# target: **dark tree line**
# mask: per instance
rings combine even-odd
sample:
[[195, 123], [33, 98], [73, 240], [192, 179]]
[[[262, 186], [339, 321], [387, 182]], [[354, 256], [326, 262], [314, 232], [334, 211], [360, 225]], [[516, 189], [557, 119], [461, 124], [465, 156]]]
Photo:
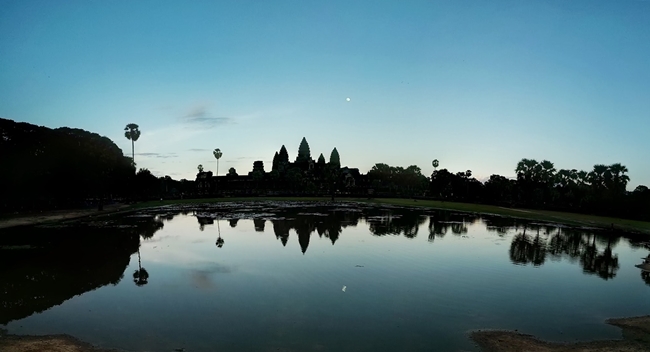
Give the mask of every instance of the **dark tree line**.
[[130, 183], [135, 171], [132, 159], [124, 156], [121, 150], [108, 138], [79, 129], [63, 128], [52, 129], [25, 123], [19, 123], [5, 119], [0, 119], [0, 164], [2, 168], [0, 175], [0, 193], [3, 194], [0, 206], [2, 210], [10, 210], [48, 208], [78, 206], [91, 199], [100, 200], [108, 197], [122, 195], [129, 191], [123, 186]]
[[83, 130], [64, 127], [54, 129], [0, 118], [0, 195], [0, 212], [92, 206], [99, 207], [106, 201], [117, 199], [124, 200], [158, 199], [162, 197], [179, 196], [184, 192], [191, 193], [193, 189], [193, 181], [177, 181], [167, 177], [156, 178], [147, 169], [142, 169], [136, 174], [133, 159], [124, 155], [121, 149], [108, 138]]
[[541, 162], [530, 159], [522, 159], [515, 168], [517, 179], [510, 179], [500, 175], [492, 175], [484, 184], [472, 177], [470, 171], [453, 174], [445, 169], [434, 171], [431, 177], [430, 188], [430, 196], [444, 200], [449, 200], [486, 203], [504, 206], [521, 207], [586, 213], [644, 220], [650, 220], [650, 190], [645, 186], [639, 186], [632, 192], [625, 190], [629, 180], [627, 167], [617, 163], [610, 165], [596, 165], [590, 172], [564, 169], [556, 170], [552, 162], [545, 160]]

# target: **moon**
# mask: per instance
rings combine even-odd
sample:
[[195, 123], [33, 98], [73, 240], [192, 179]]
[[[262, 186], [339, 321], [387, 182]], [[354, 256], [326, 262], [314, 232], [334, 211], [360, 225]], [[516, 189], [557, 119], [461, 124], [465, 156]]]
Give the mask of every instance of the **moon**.
[[352, 100], [348, 97], [347, 99], [346, 97], [346, 101], [349, 102]]

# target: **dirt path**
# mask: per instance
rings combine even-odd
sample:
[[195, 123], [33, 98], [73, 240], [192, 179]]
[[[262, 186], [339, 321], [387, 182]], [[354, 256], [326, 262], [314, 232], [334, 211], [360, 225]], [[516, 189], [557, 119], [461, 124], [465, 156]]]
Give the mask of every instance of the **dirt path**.
[[37, 213], [21, 215], [17, 215], [14, 217], [4, 218], [0, 218], [0, 229], [17, 226], [38, 224], [47, 222], [63, 220], [95, 215], [102, 215], [111, 213], [128, 207], [129, 205], [117, 204], [115, 205], [111, 205], [105, 206], [103, 211], [99, 211], [95, 209], [85, 209], [52, 211], [48, 211]]
[[556, 343], [541, 341], [532, 336], [510, 331], [475, 331], [471, 333], [471, 338], [478, 344], [482, 351], [487, 352], [607, 352], [635, 352], [650, 351], [650, 316], [618, 319], [609, 319], [607, 323], [623, 328], [623, 340], [600, 341], [577, 343]]

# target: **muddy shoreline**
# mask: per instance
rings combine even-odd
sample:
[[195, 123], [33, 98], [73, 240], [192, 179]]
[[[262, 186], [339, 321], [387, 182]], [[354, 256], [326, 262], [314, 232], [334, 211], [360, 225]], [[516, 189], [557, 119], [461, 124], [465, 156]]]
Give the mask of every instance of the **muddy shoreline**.
[[650, 316], [642, 316], [607, 320], [606, 323], [622, 328], [622, 340], [612, 340], [570, 343], [558, 343], [539, 340], [533, 336], [512, 331], [492, 330], [482, 330], [470, 332], [470, 337], [480, 348], [484, 352], [579, 352], [635, 352], [650, 351]]
[[105, 349], [99, 348], [68, 335], [45, 335], [41, 336], [21, 335], [5, 335], [0, 332], [0, 351], [11, 352], [118, 352], [118, 350], [110, 349]]
[[[570, 343], [557, 343], [539, 340], [533, 336], [512, 331], [490, 330], [480, 330], [470, 332], [470, 337], [483, 352], [617, 352], [637, 352], [650, 351], [650, 316], [610, 319], [606, 323], [622, 328], [622, 340], [613, 340]], [[18, 335], [5, 335], [0, 329], [0, 350], [10, 352], [116, 352], [120, 350], [99, 348], [68, 335], [50, 335], [40, 336]]]

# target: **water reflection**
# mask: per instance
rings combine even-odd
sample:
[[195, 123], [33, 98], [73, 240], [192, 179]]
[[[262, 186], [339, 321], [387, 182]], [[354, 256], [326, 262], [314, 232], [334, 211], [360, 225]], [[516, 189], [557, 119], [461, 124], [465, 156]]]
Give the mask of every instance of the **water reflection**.
[[[200, 232], [207, 226], [216, 226], [218, 233], [215, 246], [222, 249], [225, 244], [220, 232], [220, 220], [227, 220], [231, 228], [236, 227], [240, 219], [250, 219], [256, 232], [266, 232], [268, 223], [282, 246], [286, 246], [293, 231], [303, 255], [307, 255], [313, 233], [335, 245], [347, 229], [364, 222], [373, 236], [400, 236], [415, 241], [420, 231], [428, 232], [427, 242], [434, 246], [448, 235], [463, 237], [473, 234], [471, 228], [476, 225], [499, 237], [512, 236], [509, 250], [502, 252], [513, 264], [540, 267], [549, 259], [555, 261], [563, 260], [580, 266], [583, 273], [607, 280], [614, 279], [620, 267], [616, 246], [624, 234], [632, 247], [639, 248], [642, 242], [628, 234], [611, 233], [538, 224], [515, 219], [440, 211], [425, 211], [417, 209], [362, 207], [355, 205], [338, 207], [310, 207], [308, 214], [303, 207], [282, 207], [252, 208], [247, 212], [237, 207], [228, 208], [152, 211], [146, 214], [130, 216], [99, 222], [90, 220], [63, 227], [34, 227], [27, 233], [23, 230], [2, 231], [0, 239], [0, 275], [0, 324], [23, 318], [57, 305], [73, 297], [106, 285], [116, 285], [122, 278], [132, 255], [137, 253], [138, 267], [132, 274], [134, 285], [143, 286], [149, 283], [150, 273], [145, 269], [140, 251], [140, 240], [149, 240], [178, 214], [192, 214], [198, 223]], [[641, 279], [650, 286], [650, 273], [642, 269]]]
[[[614, 234], [588, 232], [579, 230], [556, 227], [529, 225], [524, 225], [523, 231], [513, 237], [510, 249], [510, 258], [513, 263], [518, 264], [540, 266], [544, 264], [548, 255], [552, 258], [557, 260], [565, 258], [572, 262], [579, 262], [585, 274], [595, 275], [606, 280], [614, 278], [619, 267], [617, 255], [612, 252], [612, 248], [618, 243], [620, 237]], [[525, 230], [532, 229], [537, 234], [527, 235]]]
[[537, 235], [532, 238], [526, 234], [524, 229], [524, 232], [518, 234], [513, 237], [509, 253], [511, 261], [516, 264], [531, 264], [535, 266], [539, 266], [544, 264], [546, 257], [546, 242]]
[[[69, 225], [6, 229], [0, 233], [0, 324], [24, 318], [36, 313], [44, 311], [73, 297], [106, 285], [116, 285], [120, 282], [129, 263], [132, 254], [138, 252], [141, 238], [150, 238], [164, 226], [161, 218], [151, 215], [123, 218], [118, 221], [91, 221]], [[146, 283], [148, 276], [145, 269], [141, 268], [136, 283]]]

